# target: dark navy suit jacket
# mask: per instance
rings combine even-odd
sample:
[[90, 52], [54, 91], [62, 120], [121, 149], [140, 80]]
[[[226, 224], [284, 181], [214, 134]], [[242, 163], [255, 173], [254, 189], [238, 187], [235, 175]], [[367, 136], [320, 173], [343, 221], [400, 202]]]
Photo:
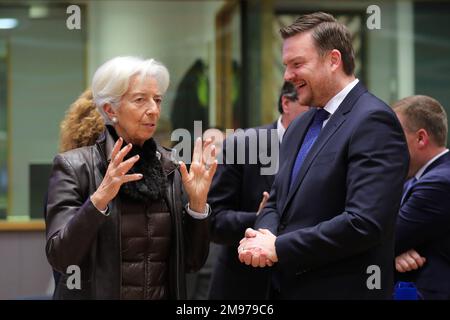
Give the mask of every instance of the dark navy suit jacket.
[[450, 154], [446, 153], [430, 164], [422, 175], [409, 190], [406, 194], [400, 209], [396, 228], [396, 256], [410, 249], [415, 249], [422, 256], [426, 258], [424, 266], [416, 271], [398, 274], [398, 280], [410, 281], [414, 282], [425, 299], [450, 299]]
[[289, 187], [291, 171], [299, 149], [316, 110], [311, 110], [292, 123], [285, 134], [280, 155], [280, 170], [273, 185], [268, 203], [257, 219], [254, 228], [267, 228], [277, 236], [275, 244], [279, 261], [272, 268], [280, 288], [279, 299], [382, 299], [391, 297], [393, 286], [394, 262], [394, 229], [402, 192], [403, 182], [407, 173], [409, 158], [405, 137], [397, 118], [391, 108], [367, 91], [360, 82], [348, 94], [325, 126], [305, 159], [291, 191]]
[[[208, 202], [212, 207], [211, 224], [211, 240], [222, 245], [214, 269], [210, 289], [209, 299], [265, 299], [269, 277], [268, 270], [260, 268], [256, 269], [241, 263], [238, 258], [237, 249], [240, 241], [244, 236], [246, 228], [253, 227], [256, 217], [256, 212], [262, 199], [263, 191], [269, 192], [274, 179], [273, 175], [261, 175], [262, 163], [250, 164], [248, 155], [250, 148], [247, 140], [244, 145], [246, 155], [245, 164], [236, 164], [237, 158], [238, 142], [234, 134], [224, 141], [224, 159], [228, 156], [226, 152], [226, 145], [231, 142], [235, 143], [234, 155], [233, 160], [235, 164], [227, 164], [219, 165], [214, 177], [208, 197]], [[276, 123], [252, 129], [258, 132], [262, 129], [276, 129]], [[271, 154], [270, 140], [267, 139], [267, 154]], [[259, 137], [256, 142], [259, 146]], [[258, 148], [258, 153], [263, 151]]]

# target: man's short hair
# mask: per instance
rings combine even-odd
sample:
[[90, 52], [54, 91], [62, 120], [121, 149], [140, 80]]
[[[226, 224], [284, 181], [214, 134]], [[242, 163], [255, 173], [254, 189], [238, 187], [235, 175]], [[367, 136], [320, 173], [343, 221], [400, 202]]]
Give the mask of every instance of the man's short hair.
[[281, 115], [282, 114], [284, 113], [282, 103], [282, 98], [283, 96], [290, 100], [291, 101], [295, 101], [299, 98], [298, 97], [297, 91], [295, 87], [291, 82], [285, 81], [281, 90], [278, 102], [278, 109]]
[[426, 130], [436, 144], [441, 147], [447, 144], [448, 125], [446, 112], [442, 106], [436, 99], [423, 95], [416, 95], [407, 97], [396, 102], [393, 106], [394, 111], [401, 113], [405, 119], [404, 127], [405, 125], [407, 131], [414, 132], [422, 128]]
[[336, 20], [332, 15], [322, 12], [316, 12], [311, 14], [303, 15], [296, 19], [294, 23], [281, 29], [280, 32], [283, 39], [287, 39], [300, 33], [312, 31], [311, 35], [314, 40], [320, 56], [324, 56], [329, 51], [337, 48], [341, 54], [344, 72], [348, 75], [353, 75], [355, 67], [355, 57], [350, 33], [346, 26]]

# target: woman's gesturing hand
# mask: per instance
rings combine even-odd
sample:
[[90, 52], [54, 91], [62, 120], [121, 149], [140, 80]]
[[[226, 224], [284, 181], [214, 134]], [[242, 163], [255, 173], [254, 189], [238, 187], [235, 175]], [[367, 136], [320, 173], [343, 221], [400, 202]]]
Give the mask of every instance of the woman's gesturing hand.
[[102, 211], [106, 209], [108, 204], [117, 194], [122, 184], [131, 181], [136, 181], [142, 179], [142, 174], [126, 174], [139, 159], [139, 155], [130, 158], [123, 162], [124, 157], [128, 154], [132, 147], [131, 143], [121, 149], [124, 140], [120, 137], [115, 144], [111, 156], [111, 160], [109, 164], [105, 175], [100, 185], [91, 197], [91, 201], [97, 209]]
[[191, 166], [188, 173], [186, 166], [183, 162], [180, 162], [180, 169], [182, 176], [183, 185], [189, 197], [189, 205], [191, 210], [198, 212], [204, 212], [208, 193], [212, 179], [217, 168], [217, 163], [215, 151], [215, 146], [212, 144], [213, 140], [211, 139], [206, 140], [202, 147], [202, 141], [199, 137], [195, 142], [195, 143]]

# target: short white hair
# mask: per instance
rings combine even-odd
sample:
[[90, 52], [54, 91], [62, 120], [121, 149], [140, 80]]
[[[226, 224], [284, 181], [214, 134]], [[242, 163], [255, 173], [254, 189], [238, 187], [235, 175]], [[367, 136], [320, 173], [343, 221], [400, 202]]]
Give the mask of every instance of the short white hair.
[[145, 77], [150, 77], [156, 80], [159, 89], [163, 95], [169, 86], [169, 73], [166, 67], [161, 63], [153, 59], [146, 60], [138, 57], [127, 56], [116, 57], [106, 62], [97, 69], [93, 77], [91, 89], [92, 88], [93, 100], [99, 112], [104, 118], [106, 124], [112, 123], [108, 116], [104, 111], [103, 106], [109, 103], [115, 109], [119, 108], [121, 97], [125, 94], [128, 89], [129, 83], [131, 78], [136, 75], [140, 75], [142, 79]]

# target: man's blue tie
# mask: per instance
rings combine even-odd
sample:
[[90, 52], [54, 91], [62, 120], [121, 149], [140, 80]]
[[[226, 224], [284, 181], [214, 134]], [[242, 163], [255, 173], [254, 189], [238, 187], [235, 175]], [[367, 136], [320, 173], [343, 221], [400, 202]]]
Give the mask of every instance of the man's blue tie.
[[310, 150], [317, 138], [322, 128], [324, 122], [328, 117], [330, 113], [322, 108], [318, 108], [316, 112], [313, 120], [306, 134], [298, 153], [291, 173], [291, 177], [290, 188], [292, 187], [299, 172], [302, 164], [306, 156]]
[[417, 181], [416, 177], [414, 176], [413, 178], [409, 180], [404, 184], [404, 188], [402, 197], [401, 201], [401, 205], [403, 205], [405, 198], [407, 194]]

